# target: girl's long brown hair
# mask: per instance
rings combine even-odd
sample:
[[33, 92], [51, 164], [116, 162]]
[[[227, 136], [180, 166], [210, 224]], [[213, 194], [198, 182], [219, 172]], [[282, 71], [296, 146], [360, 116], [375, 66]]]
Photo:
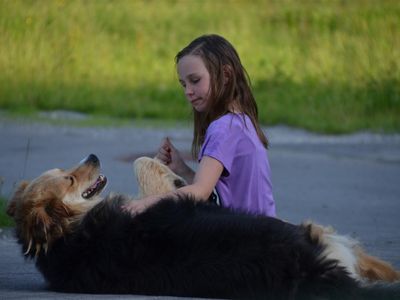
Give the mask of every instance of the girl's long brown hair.
[[176, 65], [181, 58], [187, 55], [196, 55], [201, 57], [210, 75], [210, 89], [208, 97], [210, 97], [209, 106], [205, 112], [198, 112], [193, 109], [194, 121], [194, 135], [192, 143], [192, 155], [196, 159], [205, 138], [206, 131], [210, 123], [229, 112], [233, 107], [240, 112], [245, 114], [250, 118], [260, 140], [265, 147], [268, 148], [268, 141], [261, 129], [258, 118], [258, 108], [252, 93], [250, 79], [235, 49], [228, 41], [219, 35], [212, 34], [198, 37], [176, 55], [175, 59]]

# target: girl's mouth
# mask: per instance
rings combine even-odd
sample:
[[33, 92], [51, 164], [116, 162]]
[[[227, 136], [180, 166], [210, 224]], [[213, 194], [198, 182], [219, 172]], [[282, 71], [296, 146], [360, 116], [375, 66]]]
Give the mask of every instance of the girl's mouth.
[[194, 106], [195, 106], [200, 103], [201, 99], [202, 98], [197, 98], [195, 99], [190, 101], [193, 107]]

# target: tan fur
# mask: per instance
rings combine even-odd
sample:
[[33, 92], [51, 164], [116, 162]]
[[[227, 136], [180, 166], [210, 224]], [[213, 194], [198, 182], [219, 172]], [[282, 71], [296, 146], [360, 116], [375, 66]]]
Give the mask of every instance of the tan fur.
[[364, 252], [362, 248], [356, 248], [356, 254], [358, 258], [358, 262], [357, 269], [361, 277], [366, 279], [370, 281], [384, 281], [391, 282], [400, 281], [400, 272], [397, 272], [390, 264], [375, 257], [369, 255]]
[[[46, 253], [54, 241], [70, 231], [71, 224], [78, 221], [85, 213], [103, 199], [97, 195], [89, 200], [83, 198], [82, 193], [95, 182], [100, 172], [100, 167], [95, 165], [83, 163], [68, 170], [53, 169], [46, 172], [32, 181], [21, 181], [8, 205], [7, 213], [14, 218], [20, 231], [21, 236], [24, 242], [24, 254], [36, 256], [42, 251]], [[140, 158], [134, 162], [135, 173], [137, 177], [140, 191], [138, 196], [142, 197], [149, 195], [160, 194], [175, 190], [177, 182], [182, 185], [186, 184], [184, 180], [175, 174], [158, 160], [147, 158]], [[70, 176], [75, 179], [71, 182]]]
[[143, 197], [153, 195], [164, 194], [172, 191], [177, 188], [175, 182], [180, 182], [181, 185], [187, 185], [184, 179], [173, 172], [166, 166], [159, 161], [159, 160], [146, 157], [142, 157], [137, 159], [136, 159], [133, 165], [134, 172], [136, 175], [139, 189], [139, 193], [138, 197]]
[[309, 229], [310, 238], [323, 244], [327, 247], [322, 256], [338, 260], [340, 265], [346, 269], [352, 277], [360, 281], [367, 282], [384, 281], [389, 282], [400, 281], [400, 273], [398, 272], [388, 263], [375, 257], [366, 254], [360, 245], [359, 242], [352, 238], [347, 236], [337, 234], [332, 227], [326, 227], [316, 224], [311, 221], [307, 221], [302, 224]]
[[[99, 197], [91, 200], [86, 200], [81, 197], [81, 193], [93, 183], [97, 178], [99, 174], [99, 170], [89, 165], [80, 165], [69, 170], [65, 170], [55, 169], [47, 171], [37, 178], [30, 182], [26, 181], [21, 182], [9, 203], [7, 213], [14, 218], [24, 243], [24, 247], [25, 255], [37, 255], [42, 251], [46, 252], [55, 240], [62, 236], [69, 231], [70, 224], [78, 219], [83, 214], [101, 200]], [[71, 183], [70, 175], [75, 178], [74, 184]]]

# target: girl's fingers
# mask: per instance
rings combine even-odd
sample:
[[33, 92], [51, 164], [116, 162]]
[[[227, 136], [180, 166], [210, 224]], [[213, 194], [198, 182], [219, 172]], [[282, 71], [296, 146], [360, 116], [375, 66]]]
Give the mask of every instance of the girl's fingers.
[[156, 156], [159, 159], [165, 164], [168, 164], [171, 160], [171, 156], [170, 152], [164, 149], [165, 148], [160, 148]]
[[163, 155], [169, 155], [170, 151], [170, 149], [166, 147], [163, 147], [159, 149], [158, 153], [162, 154]]
[[171, 154], [171, 144], [168, 137], [167, 137], [163, 139], [163, 140], [157, 154], [156, 153], [156, 157], [160, 160], [166, 165], [170, 164], [172, 159]]
[[168, 136], [165, 140], [166, 141], [166, 145], [168, 145], [169, 151], [176, 151], [176, 148], [175, 147], [170, 140]]
[[167, 164], [169, 163], [171, 159], [170, 160], [170, 156], [165, 155], [158, 153], [156, 156], [156, 158], [160, 160], [162, 163]]

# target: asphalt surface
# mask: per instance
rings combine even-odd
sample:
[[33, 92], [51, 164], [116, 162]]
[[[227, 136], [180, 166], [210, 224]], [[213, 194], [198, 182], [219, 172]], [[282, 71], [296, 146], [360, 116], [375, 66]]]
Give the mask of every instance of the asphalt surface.
[[[338, 232], [358, 238], [370, 254], [376, 255], [392, 263], [396, 268], [400, 269], [400, 151], [400, 135], [383, 135], [364, 132], [350, 135], [336, 136], [319, 135], [300, 130], [279, 126], [265, 129], [270, 141], [269, 157], [272, 170], [274, 192], [278, 216], [294, 223], [310, 219], [325, 225], [332, 225]], [[164, 136], [169, 136], [182, 152], [189, 153], [191, 138], [191, 129], [183, 124], [162, 128], [158, 127], [128, 126], [116, 128], [105, 128], [58, 126], [41, 123], [14, 121], [0, 116], [0, 194], [9, 198], [20, 179], [31, 179], [53, 167], [68, 168], [92, 152], [101, 159], [103, 171], [109, 180], [106, 192], [120, 192], [135, 195], [137, 190], [131, 162], [137, 157], [144, 155], [153, 156]], [[159, 297], [103, 295], [63, 294], [47, 291], [45, 283], [31, 261], [24, 260], [10, 229], [1, 229], [0, 238], [0, 299], [152, 299], [178, 299], [173, 297]]]

